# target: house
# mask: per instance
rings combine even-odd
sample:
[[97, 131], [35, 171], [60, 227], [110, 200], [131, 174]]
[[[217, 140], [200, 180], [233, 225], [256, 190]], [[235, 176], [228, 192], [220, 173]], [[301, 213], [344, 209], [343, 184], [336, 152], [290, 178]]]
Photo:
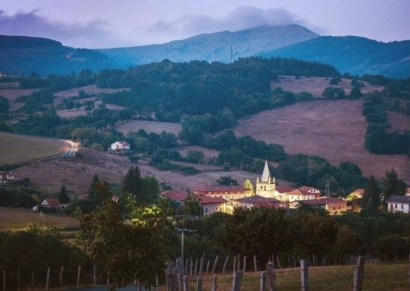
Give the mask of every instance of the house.
[[211, 197], [218, 197], [223, 198], [228, 201], [235, 200], [241, 198], [248, 197], [252, 195], [252, 190], [239, 185], [215, 185], [213, 186], [205, 186], [199, 187], [192, 189], [193, 193], [197, 195], [199, 195]]
[[350, 201], [357, 199], [362, 199], [365, 191], [363, 190], [365, 189], [359, 188], [349, 194], [346, 198], [349, 202]]
[[182, 190], [182, 189], [180, 190], [168, 190], [161, 193], [159, 194], [164, 197], [165, 197], [182, 206], [184, 205], [184, 201], [189, 197], [189, 194], [187, 190]]
[[15, 183], [19, 183], [23, 180], [20, 177], [14, 176], [12, 172], [2, 171], [0, 173], [0, 185], [2, 184]]
[[275, 208], [286, 207], [286, 203], [283, 202], [274, 198], [269, 198], [257, 195], [252, 196], [238, 199], [233, 201], [233, 205], [234, 206], [229, 209], [231, 214], [233, 213], [234, 207], [242, 207], [250, 209], [250, 208], [257, 207], [268, 207]]
[[284, 185], [282, 186], [277, 186], [275, 187], [274, 196], [277, 199], [282, 201], [286, 201], [289, 194], [291, 192], [295, 190], [296, 189], [290, 186]]
[[347, 203], [345, 200], [337, 198], [322, 197], [317, 199], [298, 201], [294, 201], [290, 203], [290, 207], [292, 208], [296, 208], [300, 206], [300, 203], [304, 203], [310, 205], [314, 207], [318, 207], [324, 209], [330, 213], [328, 214], [339, 214], [346, 211], [347, 209]]
[[406, 196], [410, 196], [410, 187], [408, 188], [406, 188], [405, 196], [406, 194]]
[[288, 193], [286, 199], [286, 201], [290, 202], [297, 201], [311, 200], [320, 198], [321, 194], [319, 190], [312, 187], [303, 186]]
[[392, 195], [386, 200], [388, 211], [393, 213], [398, 212], [409, 213], [410, 211], [410, 196], [402, 196]]
[[128, 142], [122, 141], [118, 141], [112, 144], [111, 144], [110, 148], [110, 152], [117, 153], [124, 153], [130, 150], [130, 144]]
[[61, 205], [60, 201], [57, 199], [46, 199], [40, 204], [45, 208], [47, 208], [60, 209], [60, 205]]
[[200, 200], [199, 204], [200, 204], [202, 212], [202, 216], [207, 216], [213, 213], [218, 211], [221, 212], [226, 212], [225, 207], [225, 203], [228, 201], [223, 198], [219, 197], [213, 197], [205, 195], [197, 195]]

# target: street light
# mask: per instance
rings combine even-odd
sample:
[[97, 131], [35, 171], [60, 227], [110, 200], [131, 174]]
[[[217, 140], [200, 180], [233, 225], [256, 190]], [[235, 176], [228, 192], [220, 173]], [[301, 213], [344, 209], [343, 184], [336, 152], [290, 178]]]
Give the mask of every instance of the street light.
[[42, 216], [42, 226], [44, 229], [44, 213], [42, 212], [40, 212], [40, 216]]
[[183, 274], [185, 274], [184, 261], [184, 232], [196, 232], [196, 230], [183, 228], [175, 228], [176, 231], [181, 232], [181, 256], [182, 266]]

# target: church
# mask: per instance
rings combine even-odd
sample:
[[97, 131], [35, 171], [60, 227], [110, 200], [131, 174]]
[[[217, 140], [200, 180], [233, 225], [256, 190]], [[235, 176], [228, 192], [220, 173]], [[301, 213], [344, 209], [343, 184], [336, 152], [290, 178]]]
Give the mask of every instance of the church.
[[266, 198], [275, 198], [276, 181], [274, 177], [271, 177], [271, 175], [269, 169], [267, 160], [266, 159], [264, 168], [261, 178], [257, 177], [256, 184], [255, 194]]

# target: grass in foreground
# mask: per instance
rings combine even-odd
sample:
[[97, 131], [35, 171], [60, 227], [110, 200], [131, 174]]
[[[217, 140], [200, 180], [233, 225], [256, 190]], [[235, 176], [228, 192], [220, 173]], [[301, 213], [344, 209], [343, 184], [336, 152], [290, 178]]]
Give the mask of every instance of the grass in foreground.
[[[400, 291], [409, 290], [408, 276], [409, 266], [404, 264], [393, 264], [365, 265], [362, 291], [372, 291], [383, 290]], [[353, 282], [354, 266], [334, 266], [330, 267], [318, 267], [309, 269], [309, 274], [310, 290], [317, 291], [338, 291], [353, 290]], [[275, 270], [275, 286], [277, 291], [301, 291], [300, 268], [293, 268], [291, 269], [285, 269]], [[256, 273], [246, 273], [242, 280], [241, 287], [241, 291], [259, 291], [259, 284], [260, 272]], [[218, 275], [217, 291], [228, 291], [232, 290], [232, 274], [227, 275]], [[203, 276], [203, 290], [211, 290], [212, 282], [212, 276]], [[190, 276], [190, 290], [196, 290], [196, 278]]]

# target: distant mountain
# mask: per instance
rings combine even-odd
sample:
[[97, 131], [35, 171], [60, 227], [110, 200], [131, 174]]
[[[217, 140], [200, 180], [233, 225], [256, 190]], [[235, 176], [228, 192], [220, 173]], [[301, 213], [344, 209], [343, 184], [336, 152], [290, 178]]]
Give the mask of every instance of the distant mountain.
[[198, 35], [187, 39], [174, 41], [164, 44], [140, 46], [124, 48], [104, 49], [96, 50], [107, 55], [122, 65], [126, 66], [131, 65], [140, 65], [155, 62], [159, 62], [165, 59], [175, 62], [188, 62], [192, 60], [204, 60], [210, 62], [217, 61], [225, 63], [231, 61], [231, 46], [233, 60], [243, 57], [253, 56], [265, 51], [269, 51], [319, 37], [319, 35], [301, 26], [293, 24], [279, 27], [265, 26], [234, 32], [227, 31]]
[[84, 68], [88, 68], [97, 71], [103, 68], [111, 68], [119, 66], [102, 53], [86, 49], [77, 49], [64, 46], [59, 42], [53, 40], [42, 38], [18, 36], [8, 36], [0, 35], [0, 72], [12, 75], [30, 75], [33, 71], [42, 76], [46, 76], [50, 74], [68, 74], [72, 72], [78, 72]]
[[406, 78], [410, 77], [410, 41], [405, 41], [385, 43], [372, 40], [365, 38], [353, 36], [338, 37], [326, 36], [320, 37], [270, 51], [258, 55], [265, 57], [290, 57], [304, 60], [324, 62], [333, 65], [342, 73], [347, 72], [360, 75], [367, 74], [380, 74], [395, 78]]

